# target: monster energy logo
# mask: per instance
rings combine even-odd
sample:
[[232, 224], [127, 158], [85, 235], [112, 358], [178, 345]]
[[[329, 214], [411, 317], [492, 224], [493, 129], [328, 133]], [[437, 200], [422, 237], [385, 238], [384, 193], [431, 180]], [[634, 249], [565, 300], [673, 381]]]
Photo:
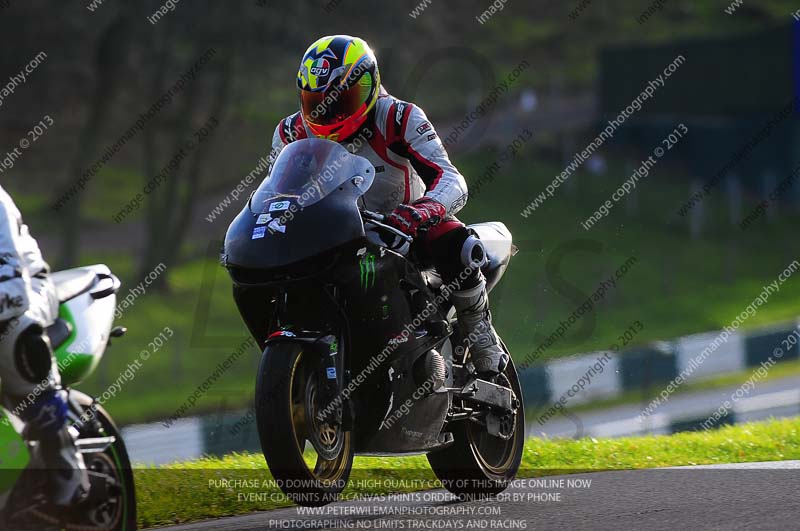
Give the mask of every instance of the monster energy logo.
[[362, 289], [366, 291], [369, 287], [373, 287], [375, 282], [375, 255], [372, 253], [367, 253], [361, 258], [360, 265], [360, 281]]

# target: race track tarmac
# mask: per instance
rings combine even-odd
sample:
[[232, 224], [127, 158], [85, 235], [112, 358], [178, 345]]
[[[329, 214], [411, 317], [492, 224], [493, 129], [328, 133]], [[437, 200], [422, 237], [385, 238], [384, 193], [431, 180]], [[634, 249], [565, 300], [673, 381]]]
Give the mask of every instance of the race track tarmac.
[[460, 502], [444, 491], [427, 491], [372, 500], [343, 501], [312, 511], [296, 507], [171, 527], [169, 531], [249, 531], [299, 529], [393, 529], [412, 530], [435, 529], [494, 529], [591, 530], [738, 530], [774, 530], [797, 529], [800, 524], [800, 461], [787, 461], [709, 467], [597, 472], [519, 480], [503, 494], [492, 500]]

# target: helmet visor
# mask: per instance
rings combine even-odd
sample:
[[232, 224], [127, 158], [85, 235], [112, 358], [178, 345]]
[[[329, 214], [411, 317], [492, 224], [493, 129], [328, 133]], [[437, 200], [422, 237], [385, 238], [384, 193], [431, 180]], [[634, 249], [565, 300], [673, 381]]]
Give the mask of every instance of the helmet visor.
[[355, 114], [368, 100], [371, 90], [371, 84], [366, 77], [370, 74], [366, 74], [350, 88], [345, 88], [340, 85], [335, 85], [325, 91], [315, 92], [300, 90], [301, 107], [305, 121], [312, 124], [325, 126], [336, 125], [346, 120]]

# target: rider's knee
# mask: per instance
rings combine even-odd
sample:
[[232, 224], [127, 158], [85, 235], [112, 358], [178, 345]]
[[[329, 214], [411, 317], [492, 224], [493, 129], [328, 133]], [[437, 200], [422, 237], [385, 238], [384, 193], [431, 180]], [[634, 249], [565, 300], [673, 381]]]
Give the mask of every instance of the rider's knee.
[[483, 244], [479, 237], [471, 231], [463, 242], [460, 254], [461, 262], [464, 267], [473, 270], [480, 270], [488, 261], [487, 253]]
[[481, 268], [487, 263], [487, 256], [485, 248], [479, 237], [470, 229], [463, 225], [450, 231], [429, 243], [430, 251], [437, 269], [441, 274], [446, 284], [457, 280], [462, 289], [470, 288], [479, 283], [481, 278]]

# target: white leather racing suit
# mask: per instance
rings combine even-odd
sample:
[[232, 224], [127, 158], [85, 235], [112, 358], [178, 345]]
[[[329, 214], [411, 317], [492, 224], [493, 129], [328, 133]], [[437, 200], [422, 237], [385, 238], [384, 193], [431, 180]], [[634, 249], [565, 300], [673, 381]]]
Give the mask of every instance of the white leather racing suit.
[[[35, 324], [45, 328], [52, 324], [58, 315], [58, 302], [53, 285], [48, 276], [49, 268], [43, 257], [36, 241], [30, 234], [27, 226], [22, 221], [20, 212], [9, 195], [0, 186], [0, 383], [4, 394], [19, 397], [26, 395], [42, 382], [42, 378], [28, 373], [25, 360], [16, 359], [14, 346], [21, 332]], [[57, 374], [51, 374], [50, 378], [57, 378]]]
[[[467, 198], [467, 186], [464, 178], [451, 162], [441, 140], [423, 111], [416, 105], [399, 100], [384, 92], [379, 98], [373, 110], [374, 118], [351, 138], [341, 144], [353, 153], [368, 159], [376, 169], [375, 181], [364, 197], [366, 209], [388, 214], [401, 203], [409, 203], [423, 196], [428, 196], [445, 206], [449, 218], [465, 206]], [[314, 136], [305, 125], [299, 111], [281, 121], [274, 132], [270, 160], [274, 161], [284, 146], [293, 141]]]

